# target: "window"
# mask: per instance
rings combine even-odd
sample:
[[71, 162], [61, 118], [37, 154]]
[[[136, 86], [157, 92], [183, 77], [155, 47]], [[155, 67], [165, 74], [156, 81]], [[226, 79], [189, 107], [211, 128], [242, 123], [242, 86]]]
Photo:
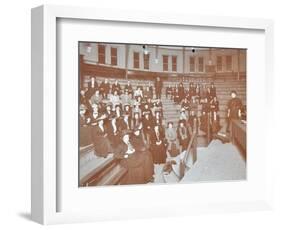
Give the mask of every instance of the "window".
[[198, 60], [198, 65], [199, 63], [198, 70], [200, 72], [204, 72], [204, 61], [203, 57], [199, 57]]
[[150, 58], [149, 54], [145, 54], [143, 55], [144, 65], [144, 69], [148, 70], [149, 68], [149, 58]]
[[99, 43], [98, 48], [98, 63], [103, 64], [105, 64], [105, 45], [100, 45]]
[[111, 65], [117, 65], [117, 48], [111, 47]]
[[221, 56], [217, 56], [217, 71], [222, 71], [222, 57]]
[[168, 55], [163, 55], [163, 71], [168, 71]]
[[134, 52], [133, 59], [134, 57], [134, 68], [139, 68], [139, 52]]
[[190, 68], [190, 72], [195, 72], [195, 57], [190, 57], [189, 62]]
[[177, 56], [172, 56], [172, 71], [177, 71]]
[[226, 56], [226, 70], [228, 71], [232, 71], [232, 56]]

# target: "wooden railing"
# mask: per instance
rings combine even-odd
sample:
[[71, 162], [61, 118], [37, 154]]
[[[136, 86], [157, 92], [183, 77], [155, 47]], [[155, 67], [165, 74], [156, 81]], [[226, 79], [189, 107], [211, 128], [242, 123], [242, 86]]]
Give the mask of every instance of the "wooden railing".
[[210, 112], [208, 112], [207, 115], [207, 147], [208, 145], [211, 141], [212, 138], [211, 133], [211, 125], [210, 118], [211, 120]]
[[[122, 179], [126, 176], [127, 172], [127, 169], [122, 166], [121, 165], [118, 159], [117, 159], [113, 157], [109, 157], [106, 159], [100, 164], [88, 173], [81, 178], [79, 184], [81, 187], [90, 186], [95, 186], [114, 185], [122, 183]], [[84, 159], [89, 152], [91, 152], [91, 154], [94, 154], [94, 148], [92, 144], [84, 147], [80, 147], [80, 163], [80, 167], [84, 167], [81, 165], [86, 165], [89, 161], [93, 161], [96, 159]], [[81, 161], [82, 159], [83, 161], [82, 163]]]
[[187, 164], [188, 157], [192, 157], [192, 164], [194, 164], [197, 160], [197, 137], [196, 126], [193, 130], [191, 138], [188, 146], [184, 156], [183, 159], [180, 160], [180, 172], [179, 179], [180, 181], [183, 177], [185, 173], [187, 167], [186, 163]]

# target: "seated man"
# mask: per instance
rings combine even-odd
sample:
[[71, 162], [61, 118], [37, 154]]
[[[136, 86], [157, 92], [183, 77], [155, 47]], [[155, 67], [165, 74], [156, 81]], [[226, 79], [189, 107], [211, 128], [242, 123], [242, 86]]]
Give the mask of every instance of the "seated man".
[[99, 89], [102, 97], [103, 99], [107, 99], [110, 89], [110, 85], [108, 81], [108, 79], [105, 79], [100, 85]]
[[130, 94], [132, 97], [133, 92], [133, 89], [131, 84], [130, 81], [127, 81], [127, 83], [124, 87], [124, 93], [126, 93], [127, 92], [129, 96]]
[[166, 99], [167, 99], [169, 95], [170, 99], [172, 96], [173, 90], [170, 84], [169, 85], [166, 89]]
[[229, 132], [231, 122], [236, 119], [240, 119], [241, 117], [242, 102], [241, 99], [237, 98], [237, 94], [236, 91], [231, 91], [231, 98], [228, 103], [227, 118], [228, 118], [227, 123], [227, 132]]
[[118, 80], [115, 80], [114, 84], [112, 84], [111, 90], [112, 92], [117, 91], [117, 94], [120, 95], [121, 93], [121, 87], [119, 83], [118, 84]]

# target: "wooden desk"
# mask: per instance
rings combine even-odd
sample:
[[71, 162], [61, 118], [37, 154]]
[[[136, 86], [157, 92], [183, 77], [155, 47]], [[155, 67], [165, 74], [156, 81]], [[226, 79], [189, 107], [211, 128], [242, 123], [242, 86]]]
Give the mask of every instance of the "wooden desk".
[[243, 123], [239, 120], [233, 120], [231, 123], [231, 131], [230, 136], [231, 134], [231, 139], [232, 143], [238, 147], [242, 154], [242, 155], [246, 161], [247, 141], [247, 139], [246, 124]]

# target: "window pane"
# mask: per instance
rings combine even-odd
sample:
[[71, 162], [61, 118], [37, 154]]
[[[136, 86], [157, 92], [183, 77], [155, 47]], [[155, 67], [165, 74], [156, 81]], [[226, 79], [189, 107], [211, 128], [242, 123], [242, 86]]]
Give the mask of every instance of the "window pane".
[[198, 61], [199, 63], [198, 71], [201, 72], [205, 71], [204, 70], [204, 61], [203, 57], [199, 57]]
[[99, 43], [98, 48], [98, 62], [101, 64], [105, 64], [105, 45], [100, 45]]
[[134, 52], [134, 68], [139, 68], [139, 52]]
[[144, 69], [147, 69], [148, 71], [149, 67], [149, 56], [150, 58], [149, 54], [146, 54], [145, 56], [145, 53], [143, 57], [144, 61]]
[[117, 48], [115, 48], [111, 47], [111, 65], [117, 65]]
[[190, 72], [195, 72], [195, 58], [194, 57], [190, 57], [189, 62], [190, 68]]
[[222, 57], [221, 56], [217, 56], [217, 71], [222, 71]]
[[177, 56], [172, 56], [172, 71], [177, 71]]
[[168, 56], [167, 55], [163, 55], [163, 71], [168, 71]]
[[226, 70], [228, 71], [232, 71], [232, 56], [226, 56]]

